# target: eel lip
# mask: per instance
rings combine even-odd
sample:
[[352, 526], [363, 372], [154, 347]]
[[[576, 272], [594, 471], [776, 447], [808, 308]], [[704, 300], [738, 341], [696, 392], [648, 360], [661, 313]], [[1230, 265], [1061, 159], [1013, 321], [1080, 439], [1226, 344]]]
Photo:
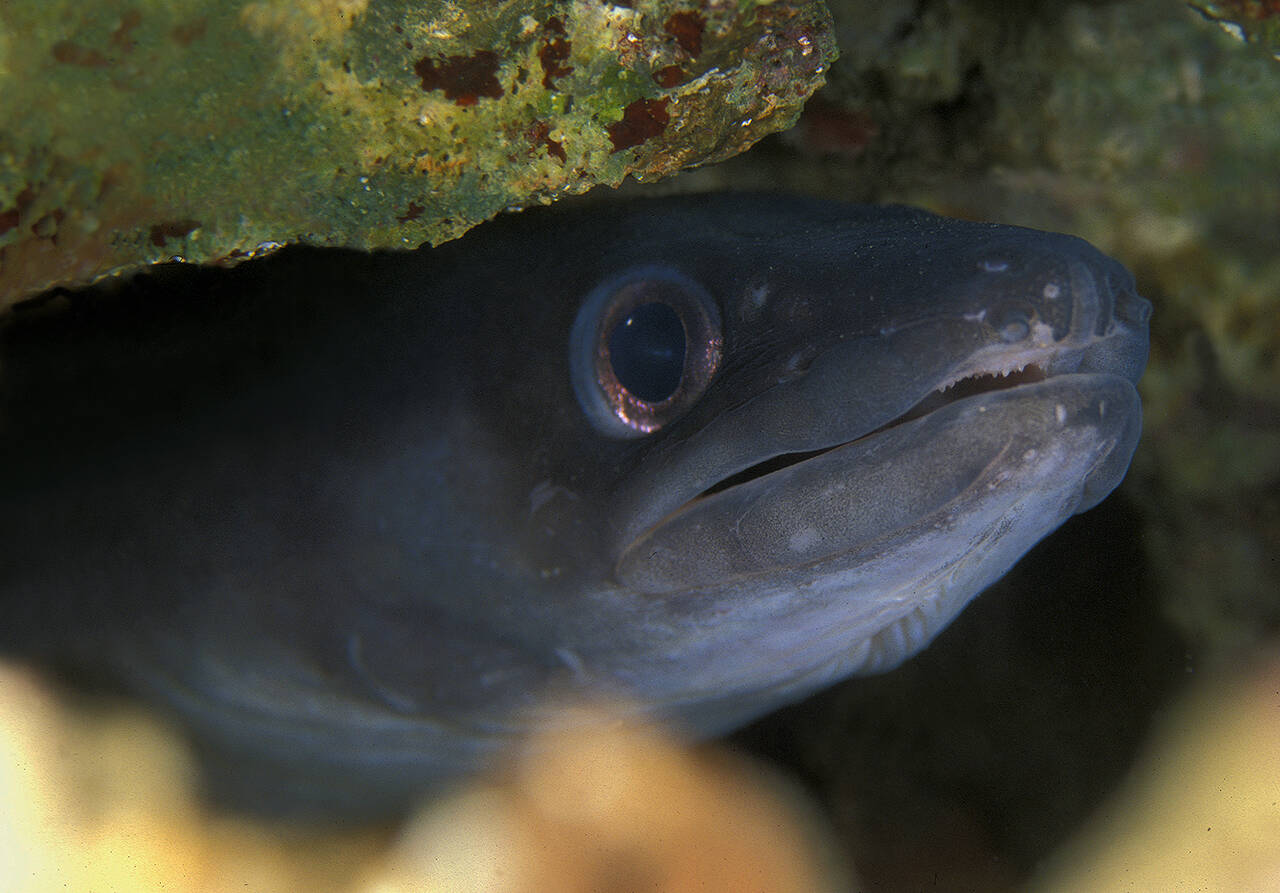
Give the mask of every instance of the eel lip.
[[890, 572], [897, 580], [944, 557], [971, 554], [975, 538], [1012, 536], [1027, 547], [1072, 514], [1096, 503], [1117, 485], [1130, 461], [1140, 429], [1140, 404], [1136, 388], [1126, 377], [1109, 373], [1065, 373], [1034, 381], [1036, 370], [1027, 370], [1024, 382], [990, 389], [991, 382], [973, 382], [969, 396], [946, 395], [867, 434], [828, 448], [755, 465], [664, 516], [627, 545], [614, 568], [616, 581], [634, 591], [656, 594], [724, 587], [750, 577], [768, 579], [767, 588], [827, 579], [851, 581], [846, 574], [867, 561], [880, 563], [870, 578]]
[[920, 418], [950, 404], [984, 394], [1018, 387], [1044, 381], [1050, 376], [1040, 364], [1032, 362], [1010, 372], [983, 372], [962, 377], [944, 384], [930, 393], [904, 413], [871, 431], [851, 439], [811, 450], [780, 454], [747, 467], [716, 482], [685, 504], [690, 505], [700, 500], [851, 444], [872, 438], [898, 426]]

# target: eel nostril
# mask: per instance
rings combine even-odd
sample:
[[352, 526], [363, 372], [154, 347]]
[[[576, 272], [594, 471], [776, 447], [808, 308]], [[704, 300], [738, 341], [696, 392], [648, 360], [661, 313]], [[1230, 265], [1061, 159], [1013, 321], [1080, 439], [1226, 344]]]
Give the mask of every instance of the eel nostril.
[[1152, 314], [1152, 304], [1130, 289], [1124, 289], [1120, 293], [1116, 308], [1116, 315], [1118, 319], [1133, 326], [1142, 327], [1147, 325]]
[[1025, 313], [1021, 311], [1012, 311], [1004, 315], [998, 328], [999, 335], [1005, 343], [1015, 343], [1026, 339], [1030, 334], [1031, 330], [1030, 323]]
[[1076, 337], [1087, 337], [1104, 332], [1111, 319], [1113, 307], [1113, 290], [1109, 281], [1104, 280], [1104, 287], [1099, 287], [1098, 280], [1089, 264], [1078, 260], [1070, 262], [1069, 271], [1072, 303], [1072, 316], [1071, 329]]

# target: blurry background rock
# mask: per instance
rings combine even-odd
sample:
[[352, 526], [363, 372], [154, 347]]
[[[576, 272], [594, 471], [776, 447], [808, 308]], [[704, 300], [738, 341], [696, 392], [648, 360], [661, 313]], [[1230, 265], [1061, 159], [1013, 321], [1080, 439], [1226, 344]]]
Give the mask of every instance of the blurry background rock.
[[609, 721], [607, 713], [574, 711], [554, 718], [568, 727], [535, 738], [511, 767], [434, 804], [408, 823], [372, 884], [371, 890], [527, 891], [765, 891], [819, 893], [851, 890], [857, 885], [838, 862], [815, 811], [790, 788], [760, 766], [709, 745], [692, 750], [673, 737], [653, 729]]
[[693, 4], [671, 0], [515, 0], [503, 3], [390, 0], [9, 0], [0, 6], [0, 307], [31, 293], [174, 257], [199, 262], [239, 259], [291, 241], [365, 248], [407, 247], [454, 238], [505, 207], [540, 202], [625, 178], [652, 179], [738, 153], [769, 132], [790, 126], [835, 56], [829, 15], [819, 0]]
[[[276, 891], [296, 890], [389, 893], [396, 891], [680, 891], [808, 893], [880, 889], [852, 879], [812, 808], [769, 772], [708, 745], [692, 751], [661, 732], [609, 722], [603, 714], [576, 716], [577, 732], [548, 733], [508, 766], [429, 806], [399, 829], [308, 833], [210, 813], [195, 802], [189, 760], [175, 736], [134, 710], [68, 712], [29, 673], [0, 665], [0, 880], [10, 893], [50, 893], [63, 890]], [[1134, 890], [1268, 892], [1280, 887], [1280, 657], [1273, 655], [1242, 677], [1202, 685], [1168, 717], [1118, 796], [1081, 836], [1050, 861], [1033, 887], [1039, 893], [1105, 893]], [[972, 876], [949, 871], [912, 889], [992, 890]], [[940, 838], [934, 846], [952, 852], [957, 840]]]
[[360, 893], [493, 891], [579, 893], [616, 890], [835, 893], [852, 887], [813, 811], [776, 778], [746, 760], [706, 746], [694, 752], [659, 731], [610, 722], [606, 713], [575, 711], [567, 721], [577, 731], [549, 733], [501, 771], [431, 805], [400, 830], [300, 831], [210, 812], [196, 801], [189, 758], [175, 735], [133, 709], [68, 711], [26, 671], [0, 664], [0, 887], [8, 893], [51, 893], [64, 890], [175, 891], [350, 891]]
[[1266, 893], [1280, 889], [1280, 657], [1273, 653], [1243, 677], [1204, 686], [1161, 722], [1154, 744], [1116, 798], [1086, 832], [1053, 859], [1034, 889], [1040, 893], [1062, 893], [1149, 890]]
[[389, 836], [384, 830], [337, 834], [303, 833], [208, 813], [195, 801], [194, 763], [173, 732], [139, 709], [108, 702], [60, 703], [34, 675], [18, 667], [0, 664], [0, 888], [9, 893], [51, 893], [55, 891], [188, 891], [251, 890], [265, 891], [349, 889], [359, 871], [385, 849]]
[[[1142, 384], [1147, 427], [1130, 476], [1111, 500], [1061, 529], [970, 608], [932, 647], [894, 674], [855, 680], [763, 721], [733, 740], [782, 764], [815, 795], [867, 890], [1018, 890], [1123, 784], [1170, 705], [1198, 679], [1242, 673], [1280, 641], [1280, 198], [1280, 76], [1266, 4], [1188, 4], [1175, 0], [1004, 3], [994, 0], [832, 0], [841, 57], [794, 129], [766, 139], [745, 155], [659, 183], [622, 191], [767, 187], [858, 200], [907, 200], [947, 213], [1078, 233], [1125, 262], [1154, 306], [1152, 362]], [[31, 50], [8, 24], [14, 4], [3, 5], [0, 74]], [[54, 225], [32, 206], [3, 205], [23, 221], [22, 234]], [[530, 82], [541, 82], [541, 28], [529, 36]], [[40, 45], [89, 43], [59, 27]], [[677, 8], [706, 14], [740, 5], [691, 2]], [[1082, 845], [1061, 858], [1081, 866], [1098, 857]], [[1275, 741], [1257, 737], [1259, 759], [1275, 758]], [[341, 6], [296, 4], [300, 16]], [[684, 52], [676, 35], [664, 31], [668, 53]], [[351, 196], [319, 183], [323, 201]], [[1222, 824], [1205, 821], [1205, 850]], [[611, 142], [591, 157], [616, 162]], [[191, 118], [174, 107], [164, 126]], [[436, 90], [442, 109], [463, 109]], [[535, 164], [560, 164], [537, 149]], [[655, 138], [618, 156], [648, 151]], [[228, 139], [222, 152], [248, 152]], [[19, 101], [6, 89], [0, 109]]]

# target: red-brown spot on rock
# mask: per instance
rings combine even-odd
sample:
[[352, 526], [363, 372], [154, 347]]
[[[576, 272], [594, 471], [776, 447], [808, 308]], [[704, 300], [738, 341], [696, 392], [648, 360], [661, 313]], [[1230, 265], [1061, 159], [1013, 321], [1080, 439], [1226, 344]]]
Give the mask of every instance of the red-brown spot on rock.
[[606, 127], [614, 147], [612, 151], [616, 152], [641, 144], [649, 139], [662, 133], [670, 121], [667, 107], [670, 99], [641, 99], [631, 103], [624, 110], [623, 119]]
[[170, 33], [173, 40], [181, 46], [185, 47], [190, 45], [204, 36], [207, 30], [207, 18], [201, 17], [191, 22], [174, 26]]
[[0, 236], [17, 226], [26, 212], [35, 201], [35, 193], [33, 188], [29, 185], [23, 188], [14, 198], [14, 207], [0, 211]]
[[52, 57], [59, 63], [89, 68], [103, 68], [111, 64], [107, 57], [97, 50], [83, 47], [73, 42], [64, 40], [56, 42], [51, 49]]
[[567, 161], [567, 156], [562, 144], [549, 138], [550, 125], [543, 121], [536, 121], [525, 134], [531, 142], [545, 146], [548, 155], [558, 158], [562, 164]]
[[13, 199], [13, 206], [0, 212], [0, 235], [7, 233], [22, 221], [22, 217], [36, 200], [36, 191], [27, 185]]
[[424, 206], [412, 201], [409, 204], [405, 214], [396, 218], [398, 222], [403, 223], [419, 219], [424, 211]]
[[137, 44], [130, 33], [142, 23], [142, 15], [137, 9], [130, 9], [124, 13], [118, 26], [109, 39], [112, 46], [116, 47], [126, 53], [131, 52]]
[[424, 91], [442, 90], [446, 98], [463, 107], [475, 105], [482, 97], [499, 98], [504, 94], [496, 75], [499, 65], [498, 55], [492, 51], [482, 50], [470, 56], [452, 56], [439, 59], [423, 58], [415, 64], [414, 71], [421, 79], [421, 86]]
[[686, 78], [686, 74], [680, 66], [676, 65], [669, 65], [653, 73], [653, 78], [656, 83], [664, 88], [672, 88], [684, 82]]
[[566, 33], [564, 26], [558, 18], [553, 17], [544, 25], [548, 31], [561, 35], [550, 39], [538, 49], [538, 55], [543, 71], [542, 86], [547, 89], [554, 89], [554, 79], [571, 74], [575, 68], [562, 64], [569, 58], [572, 43], [565, 37]]
[[165, 247], [167, 239], [182, 239], [201, 226], [199, 221], [191, 219], [178, 220], [161, 223], [151, 226], [149, 236], [151, 244], [157, 247]]
[[702, 47], [702, 39], [706, 23], [705, 18], [697, 12], [680, 12], [672, 15], [664, 24], [664, 30], [675, 38], [680, 47], [692, 56], [696, 57], [700, 54]]
[[58, 208], [43, 215], [31, 225], [30, 230], [36, 237], [56, 241], [59, 226], [66, 216], [64, 209]]

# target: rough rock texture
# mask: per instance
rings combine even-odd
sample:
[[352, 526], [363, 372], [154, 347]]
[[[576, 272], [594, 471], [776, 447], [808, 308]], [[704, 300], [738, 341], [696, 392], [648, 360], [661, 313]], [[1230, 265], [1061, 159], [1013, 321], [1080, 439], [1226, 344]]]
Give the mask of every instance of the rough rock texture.
[[200, 262], [241, 259], [291, 241], [355, 247], [407, 247], [446, 241], [509, 206], [541, 202], [627, 177], [649, 180], [738, 153], [766, 134], [789, 126], [835, 56], [830, 19], [820, 0], [689, 3], [684, 0], [509, 0], [492, 3], [392, 0], [109, 0], [88, 4], [62, 0], [17, 0], [0, 5], [0, 308], [28, 294], [171, 258]]

